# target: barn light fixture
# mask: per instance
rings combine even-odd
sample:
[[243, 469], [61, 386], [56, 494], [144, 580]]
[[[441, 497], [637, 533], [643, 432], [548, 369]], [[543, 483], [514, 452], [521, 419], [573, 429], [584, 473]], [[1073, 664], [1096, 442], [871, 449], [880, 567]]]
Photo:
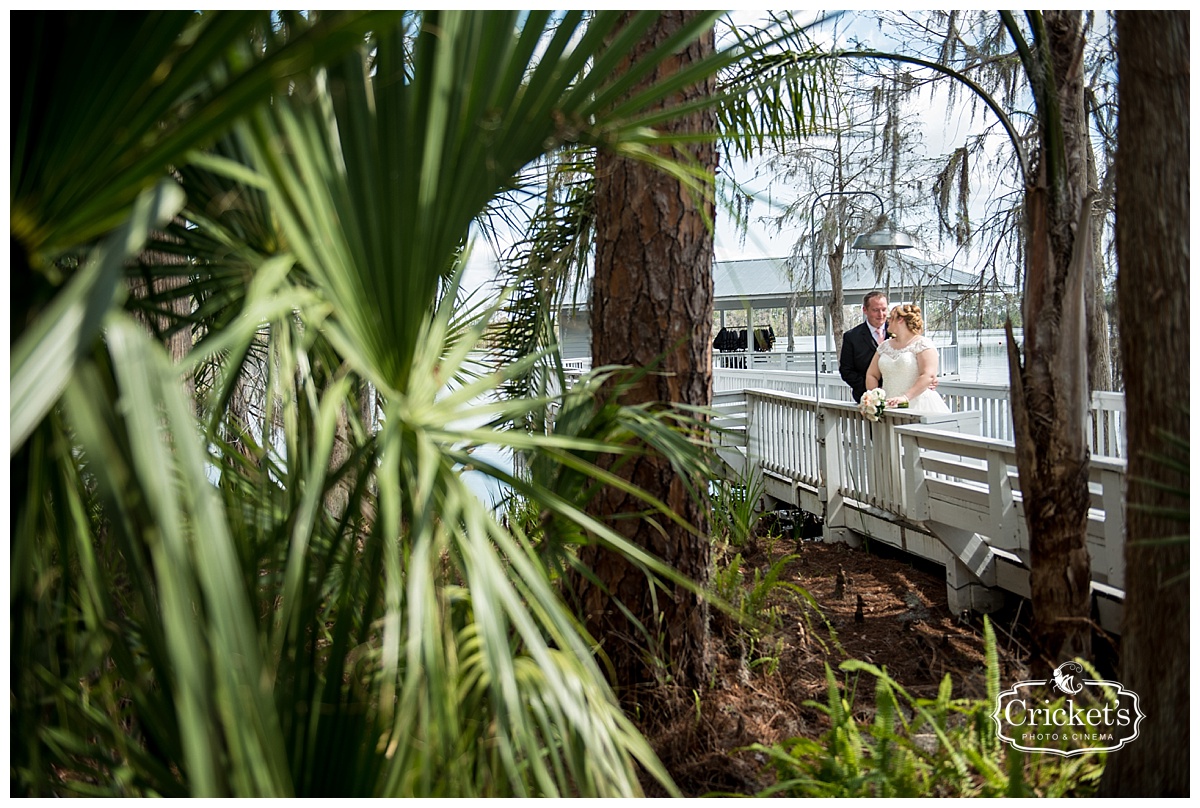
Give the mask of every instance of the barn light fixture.
[[870, 251], [892, 250], [905, 249], [914, 247], [915, 243], [911, 237], [903, 232], [888, 230], [881, 230], [859, 235], [851, 245], [851, 249]]

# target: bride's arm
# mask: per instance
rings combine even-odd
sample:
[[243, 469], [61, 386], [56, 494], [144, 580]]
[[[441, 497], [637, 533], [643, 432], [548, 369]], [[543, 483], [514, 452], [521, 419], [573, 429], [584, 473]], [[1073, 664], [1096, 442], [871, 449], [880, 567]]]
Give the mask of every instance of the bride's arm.
[[879, 355], [877, 351], [873, 356], [869, 367], [865, 375], [865, 389], [868, 391], [881, 387], [881, 374], [879, 368]]
[[917, 354], [918, 375], [913, 385], [903, 396], [889, 399], [885, 405], [891, 407], [898, 406], [902, 401], [907, 402], [914, 399], [929, 389], [937, 378], [938, 362], [938, 354], [936, 348], [931, 347]]

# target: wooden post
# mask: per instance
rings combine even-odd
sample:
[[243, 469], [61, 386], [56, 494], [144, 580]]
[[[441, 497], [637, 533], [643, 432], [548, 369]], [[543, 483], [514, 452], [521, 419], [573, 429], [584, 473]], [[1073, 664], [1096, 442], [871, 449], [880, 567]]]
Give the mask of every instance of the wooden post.
[[819, 465], [818, 496], [824, 507], [823, 541], [829, 543], [847, 540], [845, 527], [844, 500], [841, 490], [844, 477], [844, 462], [841, 451], [841, 442], [838, 436], [836, 417], [823, 406], [818, 406], [816, 414], [817, 454]]
[[752, 307], [748, 305], [745, 309], [746, 323], [746, 332], [747, 336], [744, 359], [746, 369], [750, 371], [754, 366], [753, 358], [755, 350], [754, 329], [754, 311]]
[[905, 515], [910, 519], [920, 522], [930, 519], [930, 511], [926, 491], [925, 477], [919, 448], [916, 436], [907, 434], [902, 436], [901, 440], [905, 487]]
[[996, 450], [987, 450], [986, 455], [989, 491], [989, 513], [994, 540], [1004, 549], [1012, 549], [1021, 553], [1022, 559], [1028, 562], [1029, 554], [1029, 546], [1019, 547], [1020, 526], [1015, 506], [1008, 466], [1009, 455]]
[[[1107, 581], [1110, 585], [1121, 589], [1125, 588], [1124, 536], [1126, 523], [1125, 514], [1125, 485], [1126, 476], [1123, 469], [1112, 468], [1106, 464], [1099, 472], [1102, 489], [1102, 500], [1104, 512], [1104, 554], [1102, 567], [1106, 573]], [[1097, 465], [1093, 459], [1093, 466]]]

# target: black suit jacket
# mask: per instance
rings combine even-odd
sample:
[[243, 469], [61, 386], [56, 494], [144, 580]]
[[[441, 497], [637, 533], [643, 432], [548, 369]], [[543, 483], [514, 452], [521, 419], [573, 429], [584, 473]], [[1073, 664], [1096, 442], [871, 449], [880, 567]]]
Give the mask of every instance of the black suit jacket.
[[877, 345], [868, 325], [865, 321], [856, 327], [845, 332], [839, 357], [839, 371], [842, 378], [852, 389], [854, 402], [859, 402], [866, 389], [865, 375], [876, 352]]

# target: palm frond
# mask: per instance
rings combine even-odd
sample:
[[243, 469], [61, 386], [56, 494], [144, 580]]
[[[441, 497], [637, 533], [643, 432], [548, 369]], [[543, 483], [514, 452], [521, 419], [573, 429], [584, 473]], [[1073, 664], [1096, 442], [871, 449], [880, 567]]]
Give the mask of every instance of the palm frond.
[[[635, 796], [643, 771], [671, 788], [670, 778], [612, 697], [590, 639], [564, 601], [553, 567], [569, 564], [574, 541], [603, 541], [658, 579], [679, 575], [584, 512], [577, 496], [603, 482], [639, 494], [596, 461], [603, 454], [629, 455], [641, 441], [659, 445], [687, 476], [703, 475], [686, 417], [652, 408], [617, 408], [586, 381], [561, 400], [553, 433], [509, 428], [532, 408], [548, 409], [552, 389], [507, 399], [498, 392], [539, 361], [538, 352], [499, 368], [479, 349], [498, 304], [464, 305], [456, 287], [472, 222], [534, 162], [559, 144], [575, 142], [646, 152], [654, 139], [638, 122], [671, 88], [628, 93], [612, 80], [613, 48], [653, 19], [648, 11], [614, 39], [618, 13], [443, 12], [368, 14], [212, 14], [138, 17], [148, 47], [117, 53], [126, 36], [91, 43], [95, 57], [78, 89], [53, 95], [69, 72], [36, 73], [14, 103], [23, 111], [13, 154], [31, 157], [14, 179], [14, 234], [40, 287], [14, 351], [14, 502], [13, 578], [14, 730], [33, 740], [13, 761], [13, 779], [23, 793], [240, 796]], [[543, 540], [505, 523], [468, 488], [466, 469], [485, 474], [539, 503], [563, 529], [551, 554]], [[97, 114], [90, 164], [70, 155], [81, 129], [58, 123], [71, 98]], [[499, 447], [540, 458], [530, 479], [481, 459], [482, 450]], [[160, 336], [190, 331], [190, 347], [177, 365], [133, 315], [154, 317]], [[159, 252], [130, 270], [150, 291], [122, 306], [124, 263], [148, 242]], [[664, 521], [678, 516], [642, 492], [645, 511]], [[64, 41], [87, 40], [85, 16], [66, 25]], [[39, 18], [38, 70], [45, 65], [48, 18]], [[180, 380], [205, 378], [197, 403]], [[378, 396], [380, 417], [361, 404]], [[170, 164], [174, 181], [155, 187]]]

